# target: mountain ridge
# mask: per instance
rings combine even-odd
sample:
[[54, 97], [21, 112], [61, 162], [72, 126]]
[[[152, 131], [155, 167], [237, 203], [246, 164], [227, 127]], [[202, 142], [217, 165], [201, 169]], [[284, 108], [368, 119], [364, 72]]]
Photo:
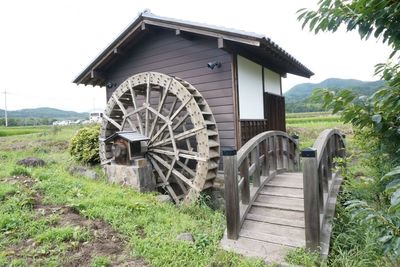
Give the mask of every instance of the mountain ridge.
[[294, 86], [286, 92], [284, 93], [287, 112], [300, 112], [323, 111], [321, 103], [310, 102], [309, 98], [314, 90], [320, 88], [324, 88], [329, 89], [335, 91], [344, 89], [348, 89], [352, 91], [358, 95], [363, 95], [370, 96], [385, 85], [385, 81], [380, 80], [374, 81], [364, 81], [353, 79], [330, 78], [318, 83], [306, 83], [298, 84]]
[[[373, 81], [363, 81], [355, 79], [330, 78], [318, 83], [304, 83], [298, 84], [294, 86], [286, 92], [284, 94], [287, 102], [293, 98], [297, 100], [301, 100], [306, 98], [310, 96], [313, 90], [318, 88], [339, 89], [351, 89], [354, 91], [358, 91], [366, 93], [369, 95], [374, 92], [385, 84], [385, 82], [381, 80]], [[296, 98], [301, 97], [301, 99]]]
[[[8, 118], [41, 118], [64, 119], [71, 119], [69, 120], [78, 119], [88, 119], [89, 113], [85, 112], [67, 111], [55, 108], [45, 107], [38, 108], [29, 108], [17, 110], [7, 111]], [[4, 117], [5, 113], [4, 109], [0, 109], [0, 117]]]

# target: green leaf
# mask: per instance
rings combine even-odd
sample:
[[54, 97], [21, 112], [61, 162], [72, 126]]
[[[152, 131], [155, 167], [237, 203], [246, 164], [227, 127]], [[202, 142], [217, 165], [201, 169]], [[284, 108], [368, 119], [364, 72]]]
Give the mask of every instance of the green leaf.
[[397, 167], [393, 169], [393, 170], [386, 174], [384, 176], [382, 179], [388, 177], [396, 175], [400, 175], [400, 166], [397, 166]]
[[378, 124], [382, 121], [382, 116], [378, 114], [376, 114], [371, 117], [372, 121]]
[[400, 204], [400, 188], [398, 189], [392, 194], [390, 202], [392, 206], [395, 206]]
[[389, 241], [391, 239], [392, 239], [393, 236], [391, 235], [386, 235], [378, 239], [379, 242], [385, 243]]
[[387, 191], [391, 189], [397, 189], [400, 185], [400, 179], [396, 179], [392, 181], [386, 185], [385, 190], [386, 191]]

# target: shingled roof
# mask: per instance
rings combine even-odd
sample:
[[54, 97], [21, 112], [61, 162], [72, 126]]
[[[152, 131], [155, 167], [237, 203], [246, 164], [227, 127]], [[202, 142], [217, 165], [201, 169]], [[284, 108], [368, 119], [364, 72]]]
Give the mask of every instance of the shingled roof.
[[158, 16], [148, 11], [143, 11], [129, 26], [86, 68], [72, 81], [77, 84], [87, 84], [103, 86], [105, 83], [96, 77], [98, 71], [106, 67], [116, 59], [120, 53], [121, 48], [125, 47], [132, 42], [146, 29], [146, 25], [153, 27], [157, 27], [175, 30], [178, 32], [186, 32], [194, 34], [217, 38], [221, 43], [226, 42], [232, 44], [230, 50], [243, 49], [235, 52], [242, 54], [240, 51], [247, 51], [259, 57], [268, 59], [278, 69], [281, 74], [289, 73], [305, 77], [309, 77], [315, 74], [270, 39], [260, 34], [222, 27]]

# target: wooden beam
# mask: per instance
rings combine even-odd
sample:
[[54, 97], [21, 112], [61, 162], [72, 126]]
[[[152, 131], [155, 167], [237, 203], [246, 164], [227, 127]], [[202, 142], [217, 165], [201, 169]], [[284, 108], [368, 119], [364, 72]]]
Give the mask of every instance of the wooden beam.
[[114, 48], [113, 51], [114, 54], [117, 55], [124, 55], [125, 54], [123, 50], [120, 48]]
[[141, 24], [141, 30], [146, 30], [146, 24], [147, 23], [143, 22]]
[[181, 31], [185, 31], [197, 34], [209, 36], [218, 38], [222, 36], [223, 39], [230, 40], [232, 41], [250, 45], [255, 46], [260, 46], [260, 41], [256, 40], [256, 38], [252, 39], [250, 39], [247, 37], [238, 37], [230, 35], [218, 33], [207, 29], [201, 29], [188, 26], [178, 25], [173, 24], [164, 22], [157, 21], [145, 19], [143, 22], [144, 23], [151, 25], [167, 28], [176, 29], [180, 29]]
[[239, 119], [240, 117], [239, 111], [238, 88], [238, 81], [237, 76], [238, 78], [237, 65], [237, 55], [233, 53], [231, 56], [232, 81], [232, 85], [233, 105], [234, 118], [235, 124], [234, 122], [235, 134], [236, 142], [235, 143], [236, 149], [240, 149], [241, 145], [241, 128]]
[[224, 42], [223, 38], [218, 38], [218, 47], [219, 49], [223, 49], [224, 47]]
[[225, 202], [226, 210], [227, 232], [227, 238], [236, 240], [239, 238], [240, 226], [241, 228], [240, 217], [239, 194], [237, 176], [237, 159], [236, 150], [228, 150], [223, 152], [224, 177], [225, 185]]
[[317, 150], [313, 148], [309, 148], [302, 151], [303, 171], [304, 204], [305, 218], [305, 226], [306, 248], [314, 251], [318, 251], [320, 246], [320, 197], [318, 176], [317, 155]]
[[90, 73], [90, 78], [93, 79], [98, 79], [105, 80], [105, 78], [103, 74], [99, 71], [94, 69], [92, 69]]

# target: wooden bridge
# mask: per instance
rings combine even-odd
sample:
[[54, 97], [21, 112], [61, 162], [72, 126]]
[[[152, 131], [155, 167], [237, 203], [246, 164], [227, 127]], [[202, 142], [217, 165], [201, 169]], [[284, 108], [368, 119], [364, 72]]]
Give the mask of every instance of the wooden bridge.
[[[343, 157], [345, 153], [345, 143], [342, 135], [338, 130], [330, 129], [322, 132], [315, 142], [313, 148], [306, 149], [301, 152], [301, 164], [297, 140], [280, 131], [270, 131], [259, 134], [246, 143], [239, 151], [223, 151], [227, 229], [221, 242], [223, 248], [248, 256], [262, 257], [266, 262], [284, 263], [284, 257], [289, 249], [299, 247], [305, 247], [311, 250], [320, 252], [322, 256], [328, 255], [331, 230], [330, 221], [334, 215], [336, 199], [342, 179], [339, 173], [335, 171], [335, 158]], [[301, 166], [304, 171], [300, 172]]]

